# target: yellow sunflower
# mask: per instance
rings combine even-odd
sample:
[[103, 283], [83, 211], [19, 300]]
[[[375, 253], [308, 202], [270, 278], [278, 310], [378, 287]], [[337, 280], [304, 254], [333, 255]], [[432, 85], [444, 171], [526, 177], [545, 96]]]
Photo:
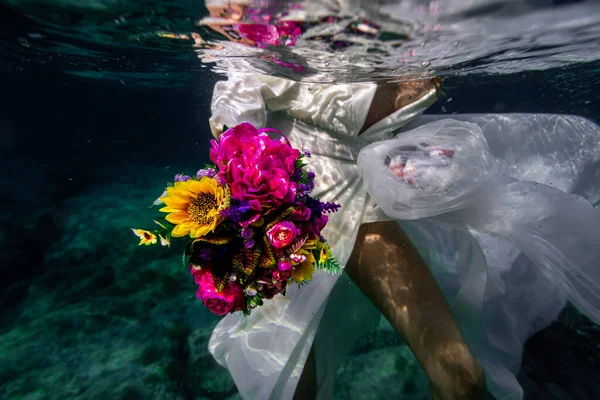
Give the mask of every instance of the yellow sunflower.
[[318, 254], [320, 254], [318, 263], [320, 264], [324, 264], [330, 256], [331, 255], [329, 246], [328, 246], [324, 243], [320, 241], [319, 240], [317, 247], [317, 249], [321, 252]]
[[139, 238], [140, 238], [140, 242], [139, 245], [150, 245], [155, 244], [157, 243], [157, 239], [156, 235], [149, 231], [141, 229], [137, 229], [131, 228], [132, 232]]
[[159, 211], [169, 213], [164, 219], [176, 225], [172, 232], [172, 237], [182, 237], [188, 235], [193, 238], [201, 237], [215, 230], [220, 221], [219, 215], [222, 209], [228, 206], [229, 200], [229, 195], [226, 190], [218, 185], [215, 179], [202, 176], [201, 180], [190, 180], [182, 182], [175, 182], [173, 187], [167, 188], [165, 196], [159, 198], [166, 206]]

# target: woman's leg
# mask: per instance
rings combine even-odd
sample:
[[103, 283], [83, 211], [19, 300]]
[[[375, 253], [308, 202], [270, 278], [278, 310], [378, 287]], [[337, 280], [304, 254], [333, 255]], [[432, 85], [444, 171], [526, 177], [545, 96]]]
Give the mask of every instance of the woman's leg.
[[365, 224], [361, 226], [353, 252], [346, 267], [346, 271], [352, 279], [391, 323], [408, 344], [431, 381], [432, 399], [448, 400], [461, 399], [482, 399], [485, 389], [484, 375], [481, 368], [465, 342], [442, 292], [430, 271], [407, 236], [396, 222], [388, 221]]
[[[481, 368], [462, 337], [448, 304], [430, 271], [407, 236], [395, 221], [363, 224], [360, 228], [353, 252], [346, 266], [346, 271], [352, 279], [391, 323], [409, 345], [430, 380], [433, 400], [482, 399], [485, 391], [485, 378]], [[317, 390], [314, 353], [312, 348], [297, 388], [295, 399], [310, 400], [316, 397]]]

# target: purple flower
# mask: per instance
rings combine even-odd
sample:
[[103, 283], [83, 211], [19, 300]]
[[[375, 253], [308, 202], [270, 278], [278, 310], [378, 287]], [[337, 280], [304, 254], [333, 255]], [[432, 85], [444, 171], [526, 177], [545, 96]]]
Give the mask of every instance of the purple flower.
[[225, 186], [227, 184], [226, 179], [222, 176], [217, 175], [215, 179], [216, 179], [218, 185], [221, 186]]
[[308, 198], [306, 201], [306, 206], [309, 207], [315, 216], [319, 216], [323, 213], [334, 212], [338, 211], [341, 205], [331, 202], [323, 202], [319, 200], [312, 198]]
[[314, 173], [310, 172], [308, 172], [305, 179], [301, 181], [305, 183], [300, 183], [299, 188], [299, 192], [303, 194], [309, 194], [313, 190], [315, 186], [314, 181]]
[[291, 174], [290, 180], [297, 181], [295, 182], [299, 181], [302, 177], [302, 169], [300, 168], [296, 168], [296, 169], [292, 175]]
[[292, 219], [296, 220], [297, 221], [306, 221], [310, 220], [311, 212], [310, 208], [306, 207], [302, 202], [297, 202], [295, 205], [294, 210], [291, 215]]
[[252, 229], [245, 227], [247, 228], [243, 228], [241, 232], [241, 236], [245, 239], [251, 239], [249, 238], [253, 237], [254, 233]]
[[308, 157], [309, 159], [311, 156], [311, 152], [307, 149], [303, 149], [303, 152], [304, 156]]
[[222, 210], [220, 214], [223, 218], [228, 219], [232, 221], [237, 223], [241, 221], [244, 214], [251, 209], [247, 202], [241, 201], [243, 202], [232, 200], [230, 206], [226, 209]]
[[202, 249], [196, 253], [196, 256], [199, 260], [204, 261], [208, 261], [212, 259], [213, 253], [210, 248], [204, 248]]
[[212, 168], [204, 168], [206, 169], [201, 169], [197, 172], [196, 177], [198, 179], [205, 176], [212, 178], [216, 175], [216, 171]]
[[191, 179], [191, 177], [187, 175], [177, 174], [174, 179], [176, 183], [177, 182], [184, 182], [190, 179]]
[[341, 206], [341, 205], [331, 202], [324, 202], [326, 203], [320, 202], [321, 204], [321, 208], [322, 212], [337, 212]]
[[254, 247], [255, 243], [253, 239], [248, 239], [244, 244], [246, 248], [250, 248]]

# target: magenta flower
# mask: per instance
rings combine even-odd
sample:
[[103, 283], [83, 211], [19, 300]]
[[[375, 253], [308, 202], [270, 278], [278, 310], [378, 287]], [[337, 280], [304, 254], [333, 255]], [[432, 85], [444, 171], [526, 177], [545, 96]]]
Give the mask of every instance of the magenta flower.
[[297, 221], [308, 221], [310, 218], [311, 214], [311, 210], [303, 204], [297, 202], [295, 206], [294, 210], [291, 215], [292, 218]]
[[324, 229], [328, 222], [328, 217], [324, 214], [316, 218], [309, 224], [303, 225], [302, 235], [303, 234], [313, 238], [321, 236], [321, 231]]
[[250, 23], [236, 24], [235, 29], [239, 32], [241, 36], [256, 43], [257, 46], [264, 47], [267, 45], [275, 46], [280, 45], [291, 46], [295, 45], [298, 36], [300, 36], [302, 32], [300, 25], [291, 21], [284, 21], [275, 25], [266, 23]]
[[272, 45], [274, 46], [279, 44], [280, 35], [275, 25], [267, 24], [257, 23], [255, 24], [236, 24], [235, 28], [241, 35], [243, 37], [263, 46], [266, 45]]
[[277, 249], [281, 249], [289, 246], [300, 232], [296, 227], [291, 221], [283, 221], [276, 224], [266, 232], [268, 238], [270, 243], [273, 247]]
[[212, 274], [209, 268], [204, 267], [199, 270], [192, 268], [191, 271], [198, 286], [196, 295], [210, 311], [217, 315], [221, 316], [226, 314], [244, 310], [245, 306], [243, 288], [238, 282], [228, 281], [222, 292], [217, 292], [213, 282]]
[[222, 178], [230, 188], [232, 198], [236, 200], [246, 202], [252, 211], [247, 219], [255, 219], [257, 215], [286, 203], [292, 202], [295, 198], [298, 186], [296, 182], [290, 181], [295, 169], [295, 163], [300, 155], [299, 150], [295, 149], [286, 141], [272, 139], [263, 131], [259, 131], [249, 123], [243, 123], [228, 130], [222, 134], [218, 141], [211, 140], [210, 158], [219, 168], [218, 176]]
[[307, 69], [305, 67], [299, 64], [290, 62], [283, 61], [276, 57], [275, 56], [272, 60], [272, 61], [277, 64], [288, 68], [291, 68], [293, 72], [300, 74], [304, 73]]
[[285, 281], [291, 277], [293, 269], [293, 265], [289, 259], [285, 259], [277, 262], [277, 269], [273, 272], [272, 276], [275, 281]]

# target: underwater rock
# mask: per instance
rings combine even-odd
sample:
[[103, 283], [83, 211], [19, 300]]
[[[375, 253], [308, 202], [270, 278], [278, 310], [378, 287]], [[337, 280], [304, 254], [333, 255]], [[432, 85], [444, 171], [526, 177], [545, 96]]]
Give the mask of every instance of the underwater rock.
[[[14, 242], [3, 240], [3, 246], [14, 243], [7, 257], [22, 254], [29, 262], [19, 266], [25, 270], [23, 278], [27, 289], [20, 299], [21, 306], [0, 333], [0, 398], [143, 398], [188, 399], [194, 390], [188, 380], [191, 355], [186, 344], [190, 333], [197, 329], [211, 331], [215, 321], [195, 297], [195, 285], [182, 265], [179, 249], [171, 250], [159, 247], [140, 250], [137, 239], [129, 229], [157, 212], [147, 207], [159, 195], [152, 189], [161, 187], [168, 178], [164, 173], [146, 170], [146, 177], [133, 181], [128, 178], [116, 183], [91, 189], [83, 195], [66, 200], [58, 217], [51, 213], [22, 228], [25, 235], [13, 236]], [[21, 239], [30, 233], [47, 241], [43, 246], [25, 246], [28, 242]], [[216, 398], [212, 396], [193, 396], [193, 398]], [[13, 220], [22, 222], [17, 215], [12, 214]], [[62, 229], [52, 229], [54, 223]], [[217, 372], [216, 364], [209, 368]]]
[[189, 365], [188, 380], [190, 384], [195, 398], [203, 398], [216, 400], [225, 398], [236, 395], [237, 391], [233, 381], [229, 374], [228, 370], [218, 365], [212, 356], [208, 351], [208, 341], [213, 328], [209, 329], [198, 329], [191, 334], [189, 339], [190, 349], [190, 360]]
[[358, 341], [351, 352], [342, 362], [337, 372], [334, 394], [334, 400], [351, 399], [379, 400], [384, 399], [396, 400], [423, 399], [429, 399], [429, 381], [409, 348], [387, 321], [383, 320], [381, 326]]

